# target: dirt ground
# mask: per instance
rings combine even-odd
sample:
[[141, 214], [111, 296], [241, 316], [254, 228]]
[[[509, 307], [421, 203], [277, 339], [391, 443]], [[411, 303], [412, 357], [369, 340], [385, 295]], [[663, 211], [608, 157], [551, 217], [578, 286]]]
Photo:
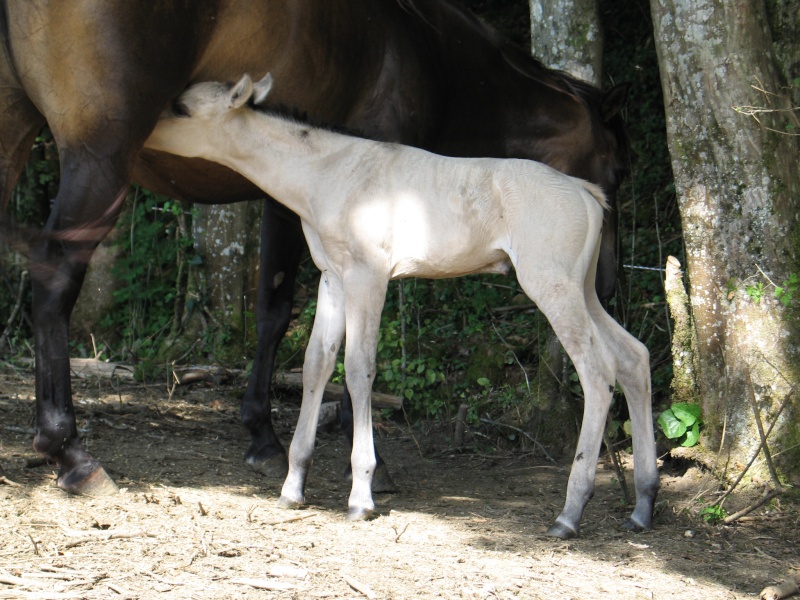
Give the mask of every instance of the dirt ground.
[[[170, 397], [164, 386], [132, 386], [116, 389], [108, 382], [74, 382], [82, 437], [122, 489], [117, 497], [97, 499], [68, 496], [54, 486], [54, 468], [36, 463], [31, 444], [34, 409], [30, 372], [0, 372], [0, 548], [0, 598], [194, 598], [395, 598], [660, 599], [753, 599], [763, 587], [800, 573], [800, 510], [785, 499], [759, 511], [735, 526], [711, 528], [696, 519], [696, 493], [716, 487], [694, 469], [683, 475], [663, 473], [655, 531], [633, 535], [618, 528], [627, 514], [612, 472], [600, 464], [597, 491], [586, 512], [580, 539], [564, 542], [545, 537], [545, 530], [562, 508], [568, 470], [522, 452], [511, 453], [473, 446], [458, 454], [448, 449], [449, 434], [441, 423], [412, 428], [389, 421], [378, 425], [379, 444], [401, 491], [376, 497], [379, 516], [368, 522], [350, 523], [344, 519], [349, 486], [341, 479], [347, 456], [338, 431], [320, 433], [307, 493], [307, 509], [287, 512], [275, 506], [281, 482], [256, 475], [241, 462], [247, 439], [238, 421], [238, 398], [243, 388], [195, 386]], [[298, 407], [293, 399], [285, 399], [278, 404], [277, 424], [287, 446]]]

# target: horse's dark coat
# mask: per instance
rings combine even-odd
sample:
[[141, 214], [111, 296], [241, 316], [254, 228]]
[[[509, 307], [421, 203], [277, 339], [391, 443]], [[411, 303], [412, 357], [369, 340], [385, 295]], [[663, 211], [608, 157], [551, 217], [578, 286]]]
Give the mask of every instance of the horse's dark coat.
[[[4, 0], [0, 6], [0, 192], [6, 204], [36, 135], [47, 122], [58, 145], [62, 175], [46, 231], [84, 230], [79, 239], [55, 233], [43, 237], [33, 250], [33, 316], [35, 325], [37, 418], [34, 448], [60, 464], [58, 484], [69, 492], [92, 492], [92, 474], [101, 473], [98, 462], [80, 445], [72, 405], [68, 357], [68, 321], [84, 277], [88, 257], [115, 222], [121, 206], [116, 200], [132, 180], [162, 194], [197, 202], [216, 203], [260, 197], [254, 185], [218, 165], [161, 154], [141, 148], [162, 109], [191, 81], [237, 79], [244, 71], [259, 77], [270, 70], [281, 83], [274, 100], [327, 122], [345, 125], [377, 138], [401, 142], [452, 155], [532, 158], [602, 185], [612, 200], [626, 156], [618, 111], [625, 99], [619, 88], [606, 94], [541, 66], [449, 0], [163, 0], [156, 2], [121, 0], [50, 2], [43, 0]], [[265, 205], [257, 318], [259, 342], [254, 370], [244, 397], [241, 416], [253, 439], [246, 460], [266, 470], [285, 464], [285, 453], [272, 428], [268, 393], [276, 348], [288, 325], [294, 281], [303, 243], [297, 218], [269, 200]], [[616, 274], [612, 227], [608, 227], [598, 280], [601, 296], [608, 296]]]

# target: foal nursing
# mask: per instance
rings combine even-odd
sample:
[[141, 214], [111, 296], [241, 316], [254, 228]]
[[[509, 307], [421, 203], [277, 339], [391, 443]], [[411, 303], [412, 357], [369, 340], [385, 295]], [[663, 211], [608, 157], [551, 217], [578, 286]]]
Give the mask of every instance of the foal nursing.
[[650, 529], [658, 481], [651, 410], [648, 350], [605, 312], [597, 299], [594, 282], [605, 199], [598, 187], [530, 160], [447, 158], [409, 147], [338, 134], [255, 108], [266, 100], [273, 82], [269, 74], [255, 85], [247, 75], [234, 85], [212, 82], [191, 86], [163, 115], [146, 146], [182, 156], [206, 158], [238, 171], [299, 216], [314, 261], [321, 273], [316, 317], [305, 357], [302, 408], [289, 453], [289, 470], [279, 502], [286, 507], [304, 503], [304, 485], [311, 461], [322, 392], [333, 370], [341, 341], [345, 339], [345, 370], [354, 408], [354, 437], [351, 459], [353, 476], [348, 518], [366, 519], [374, 509], [370, 484], [375, 467], [370, 406], [380, 319], [389, 280], [402, 277], [442, 278], [477, 273], [506, 273], [513, 264], [521, 287], [547, 318], [577, 370], [585, 396], [583, 423], [562, 512], [547, 533], [564, 538], [577, 535], [583, 509], [593, 493], [597, 458], [615, 383], [619, 382], [627, 398], [632, 423], [635, 462], [636, 506], [626, 525], [629, 529]]

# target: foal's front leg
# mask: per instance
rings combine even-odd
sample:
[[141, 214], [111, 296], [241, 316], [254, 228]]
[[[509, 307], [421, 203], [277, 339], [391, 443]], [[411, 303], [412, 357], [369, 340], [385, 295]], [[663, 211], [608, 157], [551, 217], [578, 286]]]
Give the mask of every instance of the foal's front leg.
[[326, 270], [320, 278], [316, 316], [306, 353], [303, 371], [303, 395], [300, 414], [289, 452], [289, 471], [282, 489], [279, 505], [288, 508], [295, 508], [305, 503], [304, 494], [306, 479], [312, 460], [320, 406], [325, 386], [333, 371], [339, 348], [344, 334], [345, 312], [343, 288], [341, 280]]
[[369, 518], [374, 510], [371, 486], [376, 467], [371, 414], [371, 393], [376, 371], [376, 355], [382, 309], [384, 304], [388, 280], [366, 267], [352, 269], [345, 275], [346, 305], [346, 325], [345, 370], [353, 407], [353, 445], [351, 454], [352, 484], [348, 505], [348, 520], [363, 520]]

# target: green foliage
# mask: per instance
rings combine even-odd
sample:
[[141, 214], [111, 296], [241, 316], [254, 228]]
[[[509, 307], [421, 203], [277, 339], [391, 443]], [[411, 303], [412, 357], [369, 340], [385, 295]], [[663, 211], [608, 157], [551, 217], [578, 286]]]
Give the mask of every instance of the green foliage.
[[776, 286], [774, 292], [775, 297], [783, 306], [788, 307], [794, 304], [795, 295], [800, 287], [800, 278], [796, 273], [792, 273], [782, 284], [781, 286]]
[[126, 360], [149, 362], [156, 358], [174, 322], [176, 295], [181, 286], [178, 280], [182, 258], [191, 253], [192, 242], [178, 222], [187, 216], [179, 203], [140, 189], [135, 191], [132, 208], [124, 212], [117, 226], [119, 232], [114, 241], [120, 254], [112, 270], [115, 283], [113, 310], [105, 316], [100, 325], [104, 330], [117, 332], [120, 351]]
[[713, 505], [702, 508], [700, 512], [700, 515], [706, 523], [713, 525], [718, 523], [727, 517], [727, 511], [722, 506], [716, 505]]
[[658, 423], [667, 438], [681, 443], [681, 446], [688, 447], [696, 445], [699, 440], [700, 428], [702, 424], [701, 413], [701, 408], [698, 404], [684, 403], [673, 403], [671, 407], [662, 412], [658, 418]]
[[745, 286], [745, 291], [748, 297], [754, 302], [758, 304], [764, 296], [765, 290], [764, 285], [761, 281], [757, 283], [752, 285]]

